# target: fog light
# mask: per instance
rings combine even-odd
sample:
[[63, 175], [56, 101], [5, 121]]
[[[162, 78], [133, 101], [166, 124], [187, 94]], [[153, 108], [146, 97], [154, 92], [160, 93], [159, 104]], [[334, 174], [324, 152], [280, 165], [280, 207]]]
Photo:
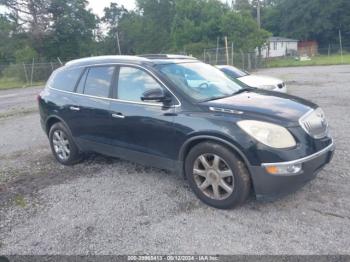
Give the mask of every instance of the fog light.
[[291, 175], [300, 173], [301, 169], [302, 171], [302, 166], [299, 162], [299, 164], [291, 164], [285, 165], [287, 164], [281, 165], [275, 165], [265, 166], [266, 171], [271, 174], [278, 175], [286, 175], [290, 174]]

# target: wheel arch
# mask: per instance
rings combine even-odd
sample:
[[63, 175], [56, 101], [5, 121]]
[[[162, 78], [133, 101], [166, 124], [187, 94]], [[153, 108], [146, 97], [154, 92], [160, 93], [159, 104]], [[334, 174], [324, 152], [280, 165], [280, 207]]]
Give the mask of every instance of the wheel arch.
[[223, 145], [227, 147], [234, 153], [238, 155], [243, 161], [246, 165], [249, 171], [250, 171], [250, 163], [246, 156], [245, 155], [237, 146], [230, 142], [224, 139], [214, 135], [198, 135], [193, 137], [192, 137], [185, 141], [185, 142], [182, 146], [179, 153], [179, 161], [184, 162], [186, 156], [190, 150], [194, 146], [200, 143], [208, 141], [215, 142]]
[[51, 115], [53, 116], [48, 117], [45, 123], [46, 134], [49, 135], [50, 130], [53, 125], [59, 122], [63, 124], [67, 129], [70, 133], [71, 133], [71, 132], [68, 126], [64, 120], [60, 117], [56, 115]]

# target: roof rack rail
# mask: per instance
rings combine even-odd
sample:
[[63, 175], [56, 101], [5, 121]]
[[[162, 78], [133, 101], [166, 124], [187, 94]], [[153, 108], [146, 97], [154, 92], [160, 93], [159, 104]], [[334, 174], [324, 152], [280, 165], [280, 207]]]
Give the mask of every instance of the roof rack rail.
[[150, 59], [183, 59], [198, 60], [195, 57], [183, 55], [171, 54], [142, 54], [137, 56], [142, 57]]

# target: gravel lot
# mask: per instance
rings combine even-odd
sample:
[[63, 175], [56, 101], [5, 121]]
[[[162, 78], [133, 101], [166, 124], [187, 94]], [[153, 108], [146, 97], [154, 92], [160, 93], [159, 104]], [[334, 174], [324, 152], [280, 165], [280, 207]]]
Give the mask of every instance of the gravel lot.
[[312, 100], [324, 108], [332, 127], [331, 131], [336, 141], [337, 149], [333, 162], [320, 173], [317, 178], [296, 193], [273, 202], [261, 202], [251, 199], [243, 206], [235, 210], [223, 211], [207, 207], [196, 198], [182, 178], [174, 174], [115, 159], [98, 156], [92, 156], [84, 162], [73, 167], [64, 167], [55, 162], [49, 149], [48, 141], [40, 127], [35, 98], [38, 88], [4, 91], [0, 92], [0, 254], [146, 254], [350, 254], [350, 167], [349, 163], [350, 131], [350, 66], [287, 68], [262, 70], [257, 73], [279, 77], [287, 81], [290, 93]]

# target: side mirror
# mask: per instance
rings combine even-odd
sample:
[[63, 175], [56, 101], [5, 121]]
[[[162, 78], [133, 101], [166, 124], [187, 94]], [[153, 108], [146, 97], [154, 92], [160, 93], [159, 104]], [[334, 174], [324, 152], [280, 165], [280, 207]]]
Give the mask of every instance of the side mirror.
[[171, 98], [166, 95], [163, 91], [164, 90], [160, 89], [156, 88], [157, 89], [152, 89], [145, 91], [142, 95], [141, 100], [144, 101], [165, 102], [170, 102], [171, 100]]

